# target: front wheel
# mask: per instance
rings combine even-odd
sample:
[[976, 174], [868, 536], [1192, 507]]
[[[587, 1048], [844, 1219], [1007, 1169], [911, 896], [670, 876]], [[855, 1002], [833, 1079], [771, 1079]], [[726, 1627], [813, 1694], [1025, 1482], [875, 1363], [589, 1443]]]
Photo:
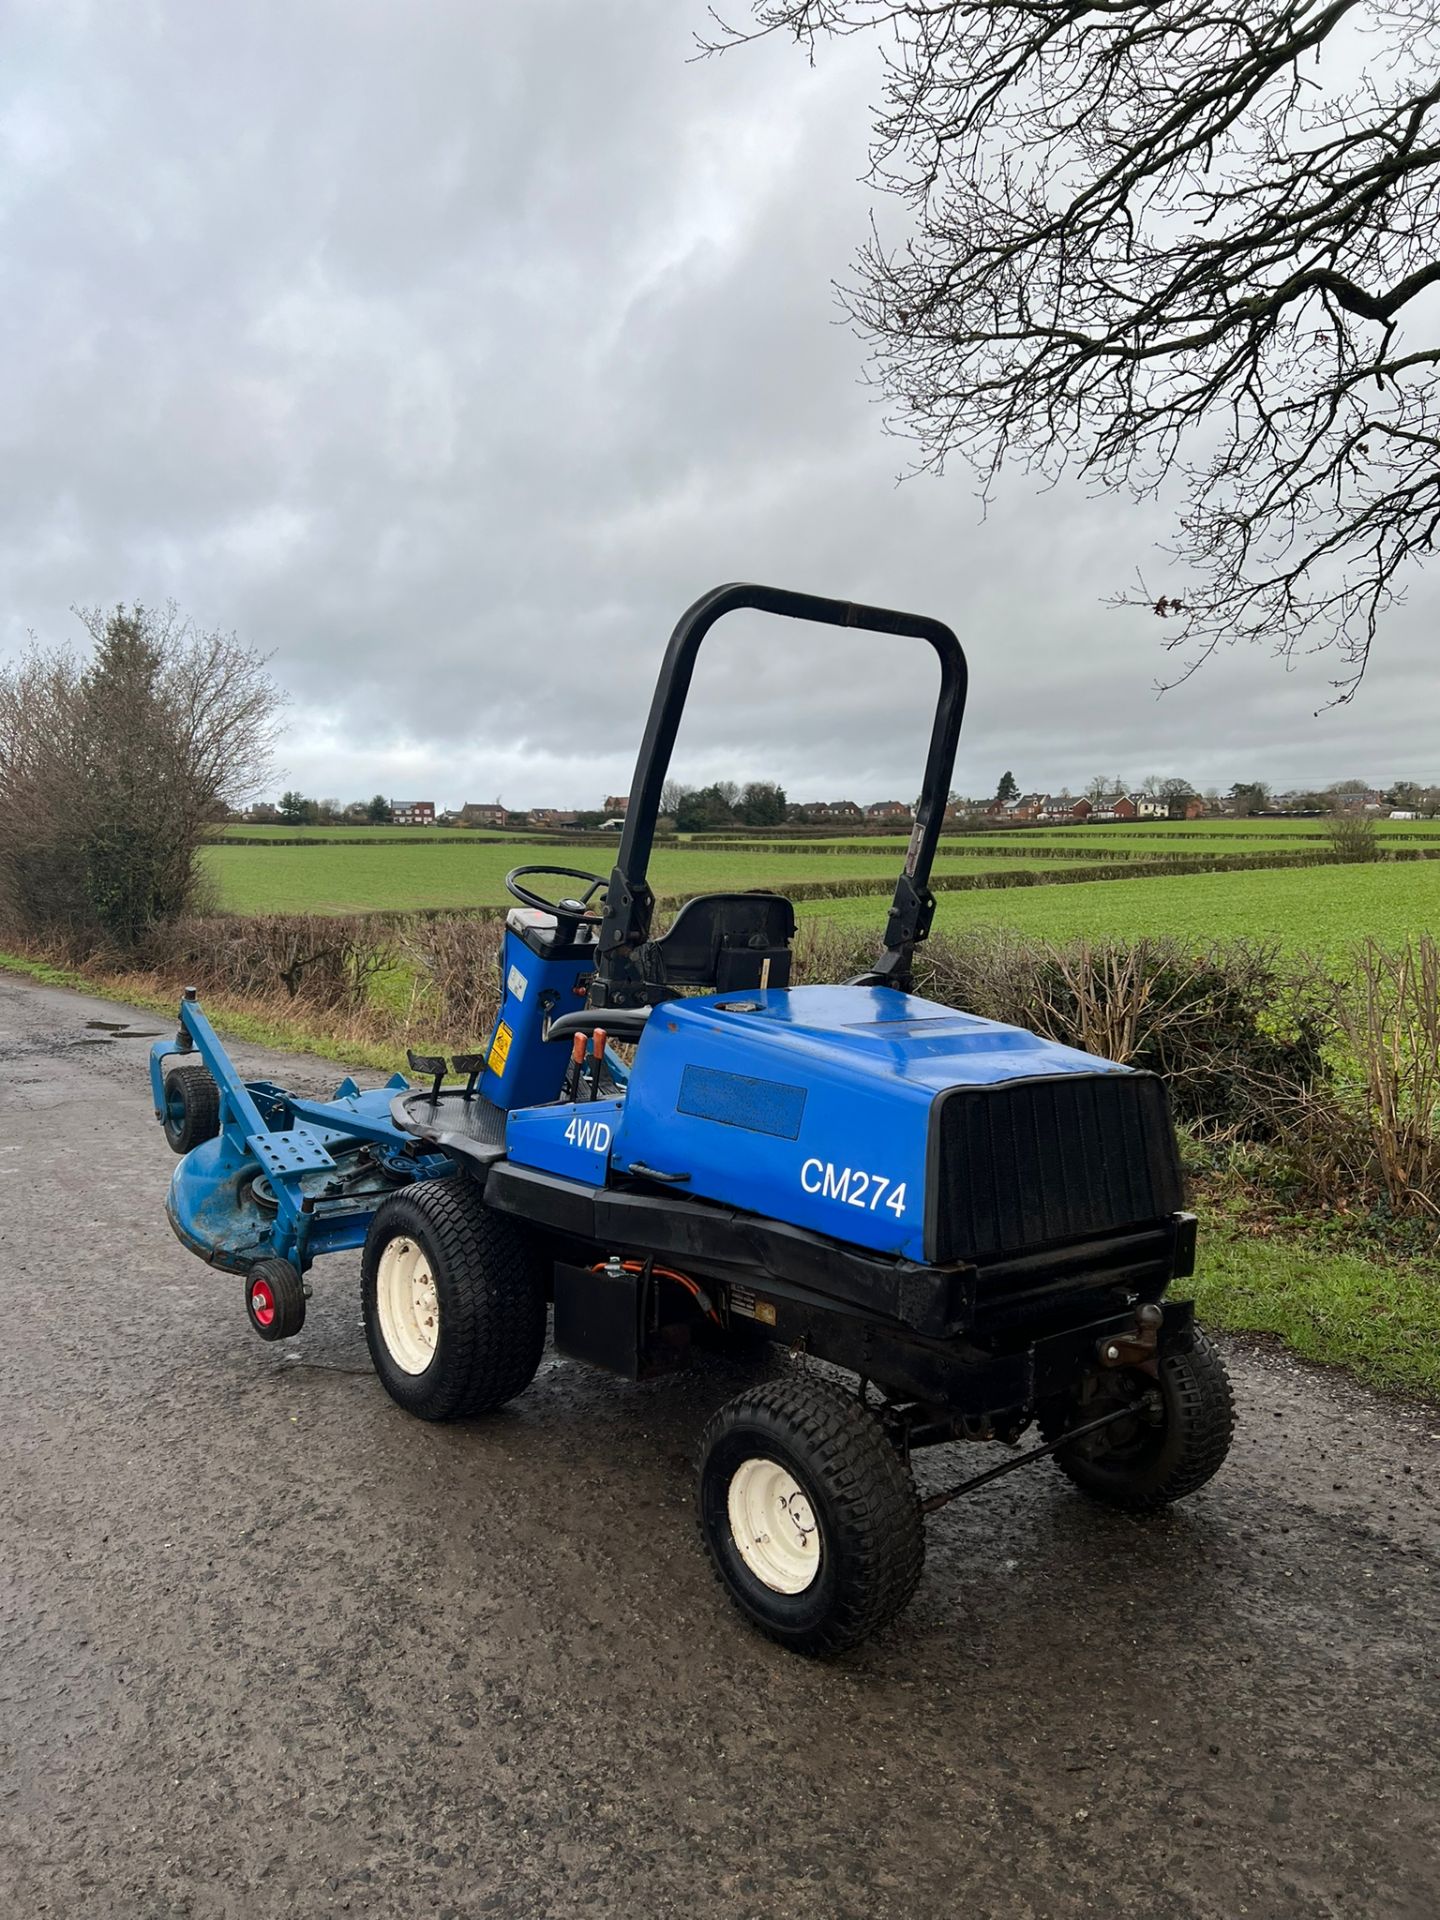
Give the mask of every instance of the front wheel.
[[392, 1398], [409, 1412], [429, 1421], [445, 1421], [490, 1411], [525, 1390], [538, 1368], [545, 1340], [546, 1298], [531, 1242], [519, 1224], [486, 1208], [477, 1189], [461, 1176], [420, 1182], [386, 1199], [371, 1221], [362, 1259], [362, 1302], [366, 1336], [376, 1373]]
[[854, 1396], [831, 1382], [803, 1376], [762, 1384], [727, 1403], [713, 1418], [703, 1438], [699, 1491], [700, 1524], [705, 1545], [721, 1584], [749, 1619], [772, 1639], [797, 1652], [829, 1655], [853, 1646], [889, 1623], [911, 1599], [920, 1578], [924, 1553], [923, 1521], [911, 1475], [877, 1421]]
[[1057, 1466], [1080, 1490], [1101, 1503], [1135, 1513], [1152, 1512], [1192, 1493], [1212, 1478], [1227, 1458], [1234, 1431], [1233, 1396], [1224, 1362], [1210, 1339], [1197, 1327], [1187, 1348], [1171, 1351], [1160, 1360], [1158, 1384], [1149, 1376], [1130, 1369], [1090, 1376], [1080, 1392], [1039, 1408], [1038, 1425], [1045, 1441], [1059, 1440], [1068, 1429], [1133, 1402], [1135, 1415], [1061, 1449], [1054, 1456]]

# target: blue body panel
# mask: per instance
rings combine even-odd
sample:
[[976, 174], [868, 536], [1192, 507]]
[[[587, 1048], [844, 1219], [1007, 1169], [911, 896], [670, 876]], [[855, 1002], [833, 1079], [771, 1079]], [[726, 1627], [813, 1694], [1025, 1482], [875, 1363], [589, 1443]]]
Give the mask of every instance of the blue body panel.
[[609, 1155], [623, 1102], [615, 1098], [548, 1105], [511, 1113], [507, 1125], [507, 1155], [513, 1162], [596, 1186], [605, 1184], [608, 1175]]
[[636, 1164], [686, 1176], [683, 1193], [710, 1198], [878, 1251], [922, 1261], [926, 1153], [932, 1102], [945, 1089], [1046, 1075], [1128, 1070], [1026, 1032], [886, 988], [818, 986], [682, 999], [655, 1009], [641, 1039], [612, 1153], [612, 1166], [623, 1171]]
[[480, 1084], [480, 1093], [494, 1105], [506, 1111], [556, 1101], [561, 1091], [570, 1054], [567, 1044], [544, 1042], [541, 1037], [545, 1019], [583, 1008], [594, 963], [592, 956], [568, 960], [550, 958], [532, 951], [508, 924], [501, 952], [503, 998], [486, 1049], [487, 1066]]

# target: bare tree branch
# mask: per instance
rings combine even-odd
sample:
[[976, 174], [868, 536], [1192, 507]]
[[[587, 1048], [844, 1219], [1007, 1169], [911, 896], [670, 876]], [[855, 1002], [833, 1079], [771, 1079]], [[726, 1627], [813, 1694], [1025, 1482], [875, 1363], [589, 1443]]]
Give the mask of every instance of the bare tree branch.
[[1183, 678], [1225, 642], [1264, 641], [1281, 655], [1332, 648], [1340, 700], [1359, 686], [1379, 619], [1434, 548], [1440, 521], [1440, 412], [1436, 318], [1440, 304], [1440, 13], [1426, 0], [1014, 0], [756, 0], [744, 27], [716, 19], [706, 53], [781, 33], [813, 54], [823, 39], [873, 31], [884, 46], [884, 83], [871, 154], [871, 181], [908, 209], [909, 238], [887, 245], [873, 229], [840, 298], [873, 349], [875, 379], [891, 400], [890, 429], [916, 444], [915, 468], [938, 471], [957, 455], [978, 470], [986, 489], [1006, 463], [1051, 478], [1073, 469], [1098, 488], [1181, 497], [1172, 554], [1187, 570], [1183, 591], [1146, 602], [1167, 619]]

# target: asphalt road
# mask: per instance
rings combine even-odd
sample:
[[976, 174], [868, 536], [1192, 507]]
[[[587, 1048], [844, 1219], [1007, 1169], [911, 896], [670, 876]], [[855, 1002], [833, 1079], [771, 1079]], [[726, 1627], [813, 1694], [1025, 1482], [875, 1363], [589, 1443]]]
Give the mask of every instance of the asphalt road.
[[[720, 1597], [694, 1537], [691, 1456], [703, 1420], [739, 1383], [718, 1366], [637, 1388], [549, 1358], [531, 1391], [499, 1417], [441, 1430], [407, 1419], [385, 1396], [367, 1365], [354, 1259], [329, 1262], [294, 1350], [260, 1344], [246, 1326], [238, 1281], [206, 1270], [171, 1238], [161, 1207], [172, 1160], [149, 1113], [143, 1060], [158, 1018], [0, 976], [0, 1917], [157, 1920], [162, 1916], [696, 1916], [698, 1920], [1068, 1920], [1068, 1915], [1425, 1917], [1439, 1911], [1440, 1414], [1384, 1401], [1273, 1356], [1231, 1352], [1242, 1424], [1230, 1466], [1200, 1497], [1147, 1524], [1092, 1510], [1046, 1467], [935, 1516], [918, 1600], [886, 1635], [835, 1664], [800, 1662], [752, 1636]], [[334, 1070], [241, 1048], [247, 1070], [322, 1091]], [[956, 1465], [939, 1454], [924, 1463], [936, 1483]]]

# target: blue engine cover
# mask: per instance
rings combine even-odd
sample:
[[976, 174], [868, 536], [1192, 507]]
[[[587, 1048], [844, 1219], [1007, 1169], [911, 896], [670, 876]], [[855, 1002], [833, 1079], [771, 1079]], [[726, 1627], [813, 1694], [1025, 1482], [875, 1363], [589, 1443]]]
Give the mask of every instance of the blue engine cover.
[[624, 1171], [636, 1164], [689, 1176], [677, 1192], [703, 1196], [878, 1251], [923, 1260], [926, 1155], [932, 1104], [946, 1088], [1070, 1073], [1128, 1072], [1113, 1062], [889, 988], [813, 986], [681, 999], [656, 1008], [641, 1038], [612, 1148], [611, 1165]]

